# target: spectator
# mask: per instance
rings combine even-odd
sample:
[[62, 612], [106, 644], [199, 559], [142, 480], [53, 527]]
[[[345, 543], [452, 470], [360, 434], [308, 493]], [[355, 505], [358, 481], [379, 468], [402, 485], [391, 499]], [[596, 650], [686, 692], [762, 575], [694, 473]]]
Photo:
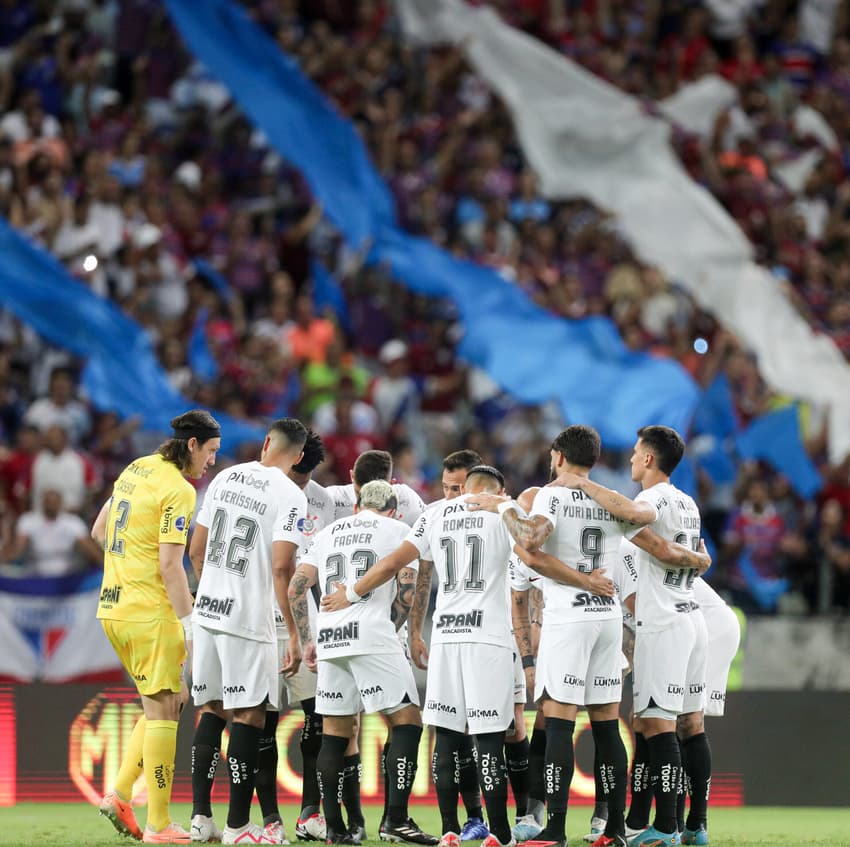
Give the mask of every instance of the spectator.
[[353, 399], [342, 395], [337, 398], [335, 409], [335, 426], [334, 433], [323, 436], [328, 466], [339, 484], [347, 484], [350, 480], [350, 473], [358, 456], [365, 451], [384, 448], [380, 438], [372, 433], [357, 432], [354, 428], [352, 419]]
[[61, 492], [46, 488], [42, 494], [40, 508], [23, 514], [17, 524], [13, 545], [6, 555], [7, 560], [22, 562], [25, 575], [45, 577], [64, 576], [87, 565], [102, 564], [103, 551], [91, 538], [87, 526], [78, 515], [64, 511]]
[[358, 399], [358, 392], [352, 379], [348, 376], [343, 376], [340, 380], [333, 399], [329, 399], [318, 408], [313, 417], [313, 429], [322, 436], [336, 434], [338, 425], [337, 420], [337, 405], [341, 402], [350, 407], [351, 426], [355, 433], [370, 434], [380, 431], [378, 416], [374, 408], [364, 401]]
[[96, 484], [96, 478], [93, 466], [82, 454], [70, 446], [66, 431], [62, 426], [54, 424], [47, 429], [44, 435], [44, 446], [36, 456], [32, 469], [32, 498], [33, 508], [37, 509], [43, 501], [44, 491], [51, 490], [59, 492], [68, 511], [81, 514], [88, 504], [90, 494]]
[[91, 421], [88, 410], [84, 404], [75, 398], [75, 385], [70, 371], [59, 367], [51, 373], [47, 397], [36, 401], [29, 407], [24, 417], [25, 422], [36, 426], [43, 432], [54, 426], [61, 426], [67, 434], [69, 442], [73, 445], [78, 445], [90, 431]]
[[327, 351], [335, 336], [335, 329], [332, 323], [326, 319], [315, 316], [311, 298], [305, 294], [301, 294], [295, 299], [294, 314], [294, 324], [289, 330], [287, 337], [288, 344], [296, 360], [302, 365], [309, 362], [321, 363], [326, 360]]
[[32, 474], [33, 465], [41, 445], [41, 431], [33, 424], [23, 424], [18, 431], [15, 448], [7, 453], [0, 463], [0, 479], [2, 483], [4, 501], [13, 515], [17, 516], [28, 510], [31, 504]]

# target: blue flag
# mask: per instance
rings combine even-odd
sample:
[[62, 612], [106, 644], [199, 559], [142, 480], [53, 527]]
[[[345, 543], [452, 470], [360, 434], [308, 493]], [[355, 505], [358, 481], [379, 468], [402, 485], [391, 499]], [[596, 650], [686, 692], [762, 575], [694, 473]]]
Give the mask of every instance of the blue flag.
[[736, 438], [738, 452], [742, 458], [763, 460], [786, 476], [794, 489], [804, 498], [812, 498], [822, 487], [823, 483], [819, 473], [805, 450], [800, 430], [797, 406], [790, 406], [767, 414], [753, 421], [747, 429]]
[[537, 307], [517, 288], [489, 269], [463, 261], [425, 241], [402, 232], [397, 226], [392, 195], [372, 164], [352, 123], [341, 116], [297, 66], [240, 6], [228, 0], [165, 0], [171, 16], [194, 55], [224, 83], [247, 115], [261, 128], [274, 148], [302, 171], [312, 191], [347, 242], [355, 250], [371, 244], [367, 262], [389, 268], [395, 278], [413, 291], [440, 297], [451, 297], [458, 306], [466, 330], [459, 352], [467, 360], [485, 369], [501, 387], [520, 401], [531, 404], [557, 399], [568, 418], [595, 426], [609, 447], [630, 447], [640, 426], [659, 423], [687, 431], [699, 392], [691, 377], [675, 362], [629, 352], [610, 320], [571, 321], [558, 318]]
[[[172, 388], [156, 356], [149, 338], [142, 328], [109, 300], [101, 298], [69, 274], [55, 258], [23, 237], [0, 216], [0, 303], [50, 342], [87, 360], [83, 376], [83, 385], [95, 407], [115, 412], [122, 418], [138, 414], [146, 430], [165, 433], [170, 431], [170, 420], [194, 405]], [[225, 452], [233, 452], [241, 442], [263, 441], [265, 433], [263, 429], [215, 412], [222, 427], [222, 444]]]
[[219, 367], [209, 348], [206, 331], [209, 316], [207, 308], [201, 308], [197, 314], [188, 346], [188, 362], [192, 371], [201, 381], [206, 383], [211, 382], [217, 378], [219, 373]]
[[341, 285], [320, 261], [313, 259], [310, 265], [310, 273], [313, 284], [313, 302], [316, 313], [320, 314], [329, 306], [334, 313], [338, 324], [347, 334], [350, 330], [350, 319], [347, 305]]

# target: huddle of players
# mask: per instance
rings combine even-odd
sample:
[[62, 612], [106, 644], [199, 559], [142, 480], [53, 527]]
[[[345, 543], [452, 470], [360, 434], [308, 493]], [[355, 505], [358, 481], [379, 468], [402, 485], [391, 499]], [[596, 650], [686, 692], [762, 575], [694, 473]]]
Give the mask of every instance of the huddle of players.
[[[636, 585], [635, 709], [639, 749], [649, 765], [633, 770], [644, 796], [656, 795], [656, 824], [634, 835], [634, 845], [678, 844], [676, 817], [681, 765], [676, 732], [677, 715], [701, 712], [705, 675], [705, 629], [693, 591], [695, 575], [711, 563], [699, 544], [699, 514], [692, 500], [669, 485], [669, 476], [682, 454], [681, 438], [662, 426], [641, 430], [632, 461], [633, 475], [645, 488], [634, 502], [586, 479], [599, 454], [599, 436], [587, 427], [569, 427], [552, 445], [552, 469], [558, 485], [537, 491], [529, 515], [505, 495], [501, 472], [483, 464], [469, 469], [456, 497], [427, 507], [407, 486], [391, 486], [389, 455], [374, 450], [358, 458], [351, 485], [322, 489], [309, 476], [322, 457], [321, 442], [294, 419], [273, 423], [259, 461], [235, 466], [212, 480], [199, 515], [189, 555], [200, 579], [191, 624], [194, 635], [193, 696], [202, 713], [193, 743], [193, 840], [232, 843], [285, 843], [276, 800], [276, 723], [282, 694], [278, 671], [282, 665], [290, 698], [304, 708], [304, 793], [296, 836], [352, 845], [366, 836], [359, 798], [358, 716], [361, 711], [385, 713], [392, 730], [384, 752], [385, 810], [379, 833], [382, 840], [457, 846], [459, 786], [469, 812], [480, 814], [480, 802], [469, 784], [474, 739], [479, 780], [491, 827], [484, 847], [515, 844], [507, 813], [506, 749], [519, 815], [527, 812], [529, 743], [521, 726], [506, 747], [506, 735], [525, 696], [522, 668], [531, 673], [533, 654], [518, 654], [511, 628], [508, 564], [513, 548], [538, 580], [546, 598], [534, 695], [545, 718], [544, 782], [549, 821], [531, 844], [562, 844], [573, 761], [572, 734], [578, 707], [588, 708], [597, 747], [596, 772], [609, 815], [596, 844], [625, 844], [626, 754], [616, 725], [623, 666], [620, 603], [602, 573], [620, 569], [623, 539], [633, 540], [631, 583]], [[436, 728], [434, 776], [443, 824], [442, 839], [423, 833], [407, 814], [423, 720]], [[233, 720], [227, 754], [231, 800], [223, 833], [213, 823], [209, 796], [227, 716]], [[692, 792], [686, 843], [708, 843], [703, 817], [711, 763], [690, 768]], [[411, 635], [415, 661], [429, 668], [424, 712], [420, 712], [413, 673], [398, 634], [416, 594]], [[439, 580], [429, 654], [420, 638], [433, 568]], [[264, 817], [263, 829], [249, 822], [251, 797], [256, 788]], [[621, 597], [635, 595], [625, 577], [618, 579]]]

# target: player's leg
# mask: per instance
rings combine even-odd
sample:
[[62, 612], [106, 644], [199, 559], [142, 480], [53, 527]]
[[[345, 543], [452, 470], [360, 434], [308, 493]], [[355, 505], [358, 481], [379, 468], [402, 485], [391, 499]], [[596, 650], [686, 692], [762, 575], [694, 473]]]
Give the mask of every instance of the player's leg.
[[265, 832], [273, 837], [284, 838], [285, 831], [282, 818], [279, 810], [277, 784], [278, 749], [276, 736], [280, 712], [267, 706], [262, 732], [260, 739], [257, 769], [255, 776], [255, 790], [263, 818], [263, 827]]
[[254, 792], [255, 780], [261, 740], [266, 720], [266, 708], [263, 704], [258, 706], [234, 709], [226, 761], [230, 782], [230, 792], [227, 825], [223, 831], [222, 842], [226, 844], [240, 843], [240, 838], [247, 841], [246, 834], [250, 834], [253, 843], [269, 843], [270, 840], [258, 840], [264, 838], [262, 829], [250, 821], [250, 808]]
[[[112, 789], [106, 792], [99, 805], [99, 814], [106, 817], [113, 825], [119, 833], [138, 839], [142, 839], [142, 832], [136, 819], [131, 802], [133, 785], [143, 771], [143, 745], [146, 728], [146, 719], [144, 713], [137, 722], [119, 768], [118, 776]], [[127, 630], [135, 625], [119, 621], [101, 620], [103, 629], [126, 670], [135, 679], [144, 672], [135, 663], [136, 656], [129, 645], [133, 634]]]
[[608, 819], [608, 805], [602, 778], [598, 748], [594, 744], [594, 761], [593, 765], [594, 783], [594, 805], [591, 817], [591, 831], [583, 837], [583, 841], [594, 843], [604, 832]]
[[479, 789], [475, 744], [471, 736], [465, 734], [458, 751], [457, 760], [457, 777], [459, 793], [466, 811], [467, 819], [461, 830], [461, 840], [482, 840], [490, 833], [483, 819], [482, 799]]
[[692, 617], [696, 634], [695, 643], [688, 664], [682, 714], [677, 720], [683, 771], [683, 780], [686, 784], [690, 800], [689, 814], [684, 829], [683, 843], [694, 844], [708, 844], [707, 811], [712, 769], [711, 752], [704, 726], [703, 711], [705, 699], [707, 671], [707, 649], [708, 634], [702, 613], [693, 613]]
[[626, 835], [630, 838], [640, 834], [648, 827], [653, 801], [653, 791], [650, 783], [649, 750], [646, 737], [644, 733], [644, 722], [638, 717], [633, 717], [632, 726], [634, 737], [634, 749], [632, 767], [630, 777], [631, 801], [626, 819]]
[[626, 750], [619, 732], [619, 709], [622, 690], [622, 625], [620, 619], [599, 621], [591, 625], [596, 631], [596, 637], [590, 655], [585, 676], [585, 701], [592, 728], [595, 748], [596, 774], [600, 781], [607, 807], [606, 821], [603, 833], [595, 843], [599, 847], [611, 845], [625, 845], [625, 824], [624, 820], [628, 767]]
[[360, 714], [355, 719], [351, 737], [345, 753], [343, 764], [343, 779], [341, 795], [342, 803], [345, 808], [349, 833], [358, 841], [366, 840], [365, 821], [362, 810], [361, 797], [361, 785], [362, 767], [358, 739], [360, 728]]
[[608, 847], [608, 845], [625, 845], [625, 819], [626, 789], [628, 778], [628, 768], [627, 755], [619, 730], [619, 702], [602, 705], [588, 705], [588, 713], [590, 717], [596, 752], [594, 763], [606, 803], [607, 818], [601, 836], [593, 843], [599, 847]]
[[540, 830], [532, 818], [527, 818], [529, 797], [529, 746], [524, 712], [527, 696], [525, 674], [518, 654], [514, 652], [512, 665], [513, 679], [514, 722], [512, 727], [507, 730], [505, 744], [505, 757], [509, 780], [515, 801], [517, 825], [523, 820], [523, 827], [519, 832], [514, 828], [513, 833], [517, 840], [525, 841], [535, 836]]
[[220, 700], [205, 702], [200, 708], [201, 712], [195, 731], [193, 740], [191, 766], [192, 786], [192, 813], [190, 831], [193, 841], [207, 842], [220, 840], [221, 834], [213, 819], [211, 803], [211, 795], [220, 755], [221, 737], [227, 722], [227, 718]]
[[382, 712], [387, 719], [391, 729], [391, 739], [387, 754], [387, 769], [389, 773], [389, 793], [386, 819], [378, 831], [382, 841], [436, 845], [439, 839], [423, 832], [409, 814], [409, 800], [417, 770], [419, 745], [422, 733], [422, 722], [415, 679], [409, 663], [400, 647], [397, 653], [355, 656], [350, 658], [350, 666], [362, 699], [362, 709], [368, 713]]
[[538, 709], [535, 719], [529, 749], [529, 798], [528, 811], [534, 818], [538, 825], [543, 825], [546, 818], [544, 768], [546, 741], [545, 718], [542, 712]]
[[324, 840], [326, 833], [325, 819], [321, 814], [321, 793], [319, 788], [317, 764], [323, 736], [323, 718], [316, 710], [315, 686], [313, 696], [301, 700], [301, 705], [304, 712], [304, 722], [301, 733], [300, 742], [303, 764], [303, 773], [301, 811], [296, 826], [296, 836], [302, 840]]
[[458, 816], [458, 791], [455, 773], [457, 758], [464, 732], [437, 726], [435, 730], [435, 745], [432, 763], [432, 771], [441, 819], [443, 838], [441, 842], [446, 847], [456, 847], [460, 841], [460, 826]]
[[454, 644], [460, 659], [460, 681], [463, 687], [468, 729], [476, 744], [480, 787], [486, 805], [490, 834], [483, 840], [483, 847], [497, 847], [514, 843], [507, 812], [508, 776], [504, 753], [506, 731], [514, 726], [514, 710], [513, 651], [508, 648], [485, 644]]
[[641, 633], [636, 640], [634, 660], [635, 687], [634, 704], [636, 714], [642, 719], [649, 755], [650, 776], [656, 807], [654, 824], [631, 842], [635, 847], [650, 844], [660, 847], [678, 842], [676, 808], [680, 785], [681, 758], [676, 731], [676, 718], [683, 710], [688, 665], [696, 640], [696, 632], [690, 615], [684, 615], [675, 624], [660, 632]]
[[182, 668], [186, 655], [183, 627], [176, 621], [155, 621], [139, 628], [133, 650], [139, 655], [148, 657], [147, 681], [138, 684], [146, 720], [143, 744], [144, 775], [148, 796], [148, 817], [142, 840], [149, 843], [188, 843], [191, 835], [171, 821], [170, 808], [176, 747], [177, 723], [181, 706]]
[[191, 767], [192, 771], [192, 796], [193, 804], [190, 830], [193, 841], [202, 842], [219, 841], [222, 835], [214, 820], [211, 804], [211, 795], [220, 754], [222, 733], [228, 721], [223, 706], [221, 662], [213, 632], [201, 626], [195, 627], [192, 659], [193, 699], [201, 713], [193, 739]]
[[353, 733], [355, 718], [362, 706], [359, 688], [350, 667], [352, 657], [342, 658], [336, 659], [319, 660], [318, 665], [316, 700], [316, 711], [322, 715], [323, 730], [317, 760], [317, 775], [326, 825], [326, 842], [330, 844], [355, 844], [354, 840], [348, 832], [342, 814], [342, 788], [345, 753]]

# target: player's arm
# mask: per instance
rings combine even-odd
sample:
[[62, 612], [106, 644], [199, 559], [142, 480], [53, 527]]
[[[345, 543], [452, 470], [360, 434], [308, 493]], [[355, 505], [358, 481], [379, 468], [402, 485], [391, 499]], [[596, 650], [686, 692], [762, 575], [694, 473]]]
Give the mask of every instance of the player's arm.
[[315, 670], [315, 646], [309, 621], [309, 614], [307, 593], [312, 586], [316, 584], [318, 576], [318, 570], [315, 566], [302, 562], [296, 569], [289, 584], [288, 593], [290, 609], [301, 644], [304, 660], [310, 670]]
[[633, 500], [620, 493], [599, 484], [585, 477], [564, 471], [550, 485], [581, 490], [604, 508], [612, 515], [620, 519], [639, 526], [645, 526], [654, 522], [657, 518], [656, 508], [649, 502], [642, 500]]
[[347, 589], [342, 583], [334, 583], [335, 589], [334, 593], [324, 595], [321, 599], [321, 608], [325, 611], [337, 611], [345, 608], [360, 600], [362, 596], [374, 590], [392, 579], [402, 569], [419, 557], [419, 551], [410, 541], [403, 541], [397, 549], [379, 561], [351, 587]]
[[191, 631], [188, 627], [188, 619], [192, 610], [192, 598], [189, 588], [186, 573], [183, 567], [183, 560], [185, 549], [185, 544], [165, 542], [159, 542], [159, 571], [170, 602], [178, 619], [184, 624], [184, 628], [189, 636]]
[[110, 506], [112, 500], [110, 497], [102, 506], [92, 526], [90, 536], [99, 546], [102, 555], [106, 540], [107, 523]]
[[391, 619], [397, 631], [402, 627], [407, 620], [411, 610], [417, 578], [416, 569], [405, 567], [399, 571], [397, 578], [398, 587], [396, 597], [391, 608]]
[[532, 645], [535, 654], [537, 653], [541, 632], [544, 603], [543, 593], [540, 588], [532, 587], [529, 591], [529, 610], [532, 629], [531, 634]]
[[531, 638], [531, 623], [528, 598], [528, 592], [511, 589], [512, 606], [511, 610], [514, 635], [520, 655], [525, 661], [528, 656], [533, 660], [533, 652]]
[[422, 631], [429, 604], [433, 569], [433, 562], [426, 559], [420, 559], [412, 605], [409, 617], [409, 640], [412, 658], [417, 667], [421, 669], [427, 669], [428, 649], [422, 637]]
[[466, 499], [470, 511], [483, 510], [501, 514], [504, 522], [510, 533], [517, 543], [527, 550], [537, 550], [545, 543], [554, 528], [553, 524], [544, 516], [540, 515], [528, 517], [517, 503], [510, 498], [492, 494], [476, 494]]
[[606, 569], [597, 569], [587, 573], [583, 573], [566, 565], [555, 557], [542, 551], [528, 551], [516, 544], [513, 551], [518, 555], [524, 564], [542, 575], [558, 582], [576, 587], [594, 594], [606, 596], [615, 596], [615, 584], [605, 575]]
[[190, 544], [189, 553], [190, 561], [197, 580], [200, 581], [202, 573], [208, 537], [208, 528], [197, 520]]
[[699, 543], [699, 551], [694, 551], [684, 545], [663, 538], [652, 530], [646, 527], [629, 539], [636, 545], [664, 564], [672, 567], [696, 569], [701, 575], [710, 568], [712, 561], [702, 540]]
[[297, 544], [291, 541], [275, 540], [272, 545], [272, 570], [275, 595], [281, 612], [290, 635], [287, 649], [289, 656], [289, 660], [282, 670], [290, 675], [296, 672], [301, 660], [299, 633], [291, 609], [289, 599], [289, 586], [295, 571]]
[[[629, 665], [629, 669], [633, 668], [634, 649], [635, 641], [635, 634], [629, 627], [624, 625], [623, 630], [622, 651]], [[632, 595], [632, 601], [634, 596]]]

